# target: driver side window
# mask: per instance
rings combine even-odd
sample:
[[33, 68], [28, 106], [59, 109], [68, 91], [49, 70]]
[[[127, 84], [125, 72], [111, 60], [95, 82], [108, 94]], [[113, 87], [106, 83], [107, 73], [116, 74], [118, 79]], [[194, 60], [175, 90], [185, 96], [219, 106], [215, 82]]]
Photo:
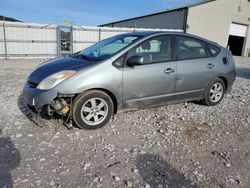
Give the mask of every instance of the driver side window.
[[132, 57], [133, 56], [142, 56], [144, 61], [143, 64], [147, 64], [161, 62], [170, 61], [172, 58], [171, 49], [171, 36], [158, 36], [147, 40], [143, 42], [138, 46], [137, 46], [129, 51], [128, 54], [128, 58]]

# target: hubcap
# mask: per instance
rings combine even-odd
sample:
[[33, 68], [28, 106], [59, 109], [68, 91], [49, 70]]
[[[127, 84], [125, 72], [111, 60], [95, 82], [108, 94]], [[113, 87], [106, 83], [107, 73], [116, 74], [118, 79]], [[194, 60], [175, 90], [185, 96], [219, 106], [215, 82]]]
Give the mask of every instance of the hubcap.
[[103, 99], [99, 98], [92, 98], [90, 99], [84, 103], [81, 109], [81, 117], [84, 122], [89, 125], [93, 125], [92, 126], [102, 123], [104, 121], [108, 114], [108, 106], [106, 102]]
[[213, 84], [210, 90], [209, 95], [211, 101], [215, 103], [219, 101], [221, 98], [223, 94], [223, 87], [221, 83], [216, 83], [214, 84]]

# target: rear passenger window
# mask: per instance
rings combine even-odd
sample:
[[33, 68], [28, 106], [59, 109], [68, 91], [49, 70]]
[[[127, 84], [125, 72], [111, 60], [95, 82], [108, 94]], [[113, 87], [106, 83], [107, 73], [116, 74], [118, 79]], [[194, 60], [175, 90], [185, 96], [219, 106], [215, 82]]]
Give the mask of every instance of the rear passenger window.
[[199, 40], [194, 39], [189, 37], [176, 37], [177, 41], [178, 57], [179, 60], [192, 59], [198, 58], [202, 58], [207, 56], [207, 52], [205, 43]]
[[208, 47], [211, 54], [211, 56], [217, 56], [220, 50], [219, 48], [210, 44], [208, 44]]

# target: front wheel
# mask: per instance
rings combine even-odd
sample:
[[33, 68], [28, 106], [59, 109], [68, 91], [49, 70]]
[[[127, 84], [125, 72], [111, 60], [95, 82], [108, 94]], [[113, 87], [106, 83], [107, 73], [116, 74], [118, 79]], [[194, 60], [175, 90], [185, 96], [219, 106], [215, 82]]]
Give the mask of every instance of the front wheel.
[[224, 96], [225, 92], [225, 85], [224, 81], [218, 78], [216, 78], [214, 82], [208, 86], [208, 87], [205, 91], [204, 99], [202, 101], [203, 104], [210, 106], [217, 105], [219, 103], [220, 103]]
[[94, 129], [99, 128], [105, 125], [110, 119], [113, 114], [114, 108], [112, 100], [109, 95], [108, 95], [104, 92], [97, 90], [92, 90], [77, 96], [73, 102], [72, 113], [73, 119], [76, 124], [79, 128]]

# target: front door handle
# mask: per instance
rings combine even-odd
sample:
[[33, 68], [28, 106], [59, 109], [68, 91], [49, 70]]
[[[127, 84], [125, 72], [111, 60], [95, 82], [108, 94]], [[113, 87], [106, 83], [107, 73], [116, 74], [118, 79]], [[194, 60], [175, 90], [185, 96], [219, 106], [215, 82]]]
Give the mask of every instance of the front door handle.
[[212, 69], [214, 66], [214, 64], [210, 63], [207, 65], [207, 68]]
[[164, 72], [166, 74], [170, 74], [175, 72], [175, 70], [171, 68], [167, 68]]

